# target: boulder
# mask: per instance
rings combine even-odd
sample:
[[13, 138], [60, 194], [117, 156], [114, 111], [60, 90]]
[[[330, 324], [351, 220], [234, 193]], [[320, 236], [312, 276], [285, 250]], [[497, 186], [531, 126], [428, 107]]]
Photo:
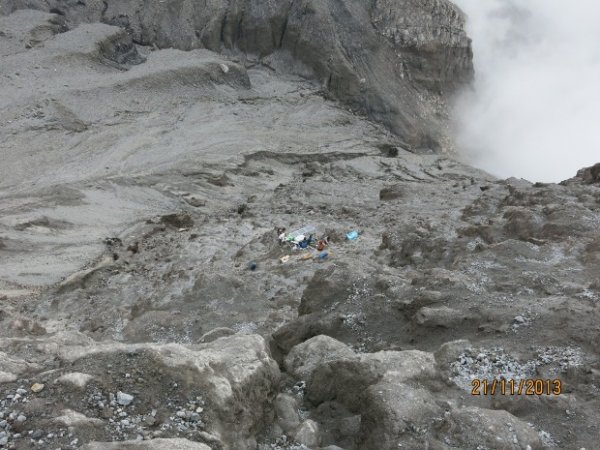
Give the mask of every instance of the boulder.
[[440, 433], [444, 436], [443, 440], [454, 447], [465, 448], [474, 448], [478, 446], [511, 450], [520, 450], [526, 448], [534, 450], [543, 448], [539, 435], [533, 426], [522, 421], [506, 411], [500, 410], [491, 410], [474, 407], [467, 407], [453, 410], [450, 415]]
[[319, 335], [295, 346], [286, 357], [284, 362], [284, 366], [287, 372], [302, 380], [306, 380], [317, 366], [324, 362], [341, 358], [354, 356], [354, 353], [347, 345], [328, 336], [323, 335]]
[[275, 401], [275, 411], [277, 418], [277, 422], [281, 428], [286, 433], [291, 433], [300, 426], [300, 418], [298, 414], [298, 405], [295, 398], [290, 395], [281, 393], [277, 397]]
[[341, 447], [356, 448], [356, 438], [360, 432], [361, 414], [352, 414], [342, 405], [336, 402], [326, 402], [318, 406], [316, 410], [311, 413], [311, 417], [320, 424], [322, 445], [329, 443], [334, 443]]
[[435, 378], [437, 374], [434, 357], [431, 353], [415, 350], [409, 350], [405, 351], [383, 351], [362, 355], [363, 360], [374, 362], [383, 366], [385, 369], [383, 381], [397, 383], [405, 383], [414, 380], [421, 382], [427, 379]]
[[463, 339], [444, 343], [434, 354], [435, 362], [442, 368], [446, 368], [449, 364], [453, 362], [463, 353], [468, 350], [472, 347], [470, 341]]
[[361, 410], [363, 392], [370, 386], [380, 382], [394, 384], [417, 382], [421, 383], [439, 377], [433, 355], [429, 353], [415, 350], [408, 351], [383, 351], [367, 354], [344, 356], [328, 361], [322, 361], [312, 372], [307, 385], [307, 397], [313, 403], [318, 404], [328, 401], [335, 400], [341, 403], [352, 412], [357, 412]]
[[[236, 335], [222, 338], [207, 344], [198, 345], [193, 351], [178, 345], [168, 345], [157, 348], [158, 355], [166, 366], [185, 374], [189, 384], [204, 387], [205, 395], [215, 409], [216, 420], [213, 428], [208, 430], [214, 434], [222, 436], [222, 440], [235, 448], [243, 448], [255, 445], [255, 430], [264, 427], [270, 420], [272, 404], [280, 374], [277, 364], [270, 356], [265, 340], [257, 335]], [[231, 427], [230, 423], [235, 423], [236, 427]]]
[[309, 419], [304, 421], [298, 430], [295, 435], [295, 440], [300, 444], [304, 445], [309, 448], [315, 448], [319, 446], [319, 425], [314, 421]]
[[317, 406], [326, 401], [336, 400], [353, 412], [361, 411], [362, 403], [362, 395], [368, 387], [382, 379], [386, 369], [381, 363], [356, 356], [348, 358], [342, 358], [320, 364], [313, 372], [307, 383], [307, 399]]
[[443, 409], [439, 407], [431, 393], [424, 389], [401, 384], [383, 382], [369, 387], [363, 396], [362, 414], [359, 449], [379, 449], [398, 448], [400, 443], [405, 448], [427, 448], [425, 434], [444, 413]]
[[343, 323], [343, 319], [337, 315], [324, 315], [321, 313], [313, 313], [311, 314], [303, 315], [281, 327], [272, 336], [274, 341], [279, 350], [285, 355], [295, 346], [315, 336], [324, 335], [335, 334], [340, 328]]

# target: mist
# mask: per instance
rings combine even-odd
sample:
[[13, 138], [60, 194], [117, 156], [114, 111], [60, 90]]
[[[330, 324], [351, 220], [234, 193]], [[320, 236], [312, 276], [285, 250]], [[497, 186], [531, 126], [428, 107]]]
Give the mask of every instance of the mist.
[[577, 0], [570, 2], [559, 0], [453, 0], [468, 15], [468, 32], [473, 41], [474, 59], [476, 78], [473, 90], [462, 95], [457, 103], [458, 131], [457, 141], [462, 159], [501, 178], [518, 177], [532, 181], [557, 182], [574, 176], [578, 169], [600, 162], [600, 25], [600, 2], [596, 0]]

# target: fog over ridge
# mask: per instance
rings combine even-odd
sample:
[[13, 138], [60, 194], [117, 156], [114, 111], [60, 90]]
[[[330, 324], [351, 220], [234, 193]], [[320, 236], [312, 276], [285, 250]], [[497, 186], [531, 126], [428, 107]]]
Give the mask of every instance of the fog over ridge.
[[457, 105], [457, 131], [459, 151], [465, 160], [500, 177], [516, 176], [535, 181], [556, 182], [572, 177], [579, 168], [600, 162], [600, 48], [600, 2], [593, 0], [578, 0], [571, 2], [556, 0], [453, 0], [468, 15], [468, 32], [473, 41], [476, 80], [473, 91], [460, 96]]

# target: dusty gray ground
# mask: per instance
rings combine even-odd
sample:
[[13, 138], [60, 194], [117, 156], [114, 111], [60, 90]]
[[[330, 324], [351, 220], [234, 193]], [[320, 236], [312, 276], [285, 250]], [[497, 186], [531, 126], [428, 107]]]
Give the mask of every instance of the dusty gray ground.
[[[404, 150], [401, 138], [330, 98], [328, 85], [273, 68], [265, 59], [135, 45], [123, 29], [98, 23], [74, 25], [61, 16], [32, 10], [0, 17], [0, 345], [0, 448], [55, 448], [109, 448], [102, 442], [144, 439], [118, 448], [207, 448], [289, 448], [324, 448], [334, 444], [345, 449], [423, 448], [450, 449], [596, 448], [600, 415], [600, 187], [596, 168], [562, 185], [541, 185], [513, 179], [502, 181], [433, 152]], [[561, 379], [564, 391], [558, 396], [470, 396], [471, 378], [499, 377]], [[277, 240], [277, 227], [292, 229], [309, 223], [331, 238], [327, 260], [306, 259]], [[358, 241], [345, 241], [345, 232], [360, 230]], [[45, 384], [40, 392], [30, 390], [34, 383]]]

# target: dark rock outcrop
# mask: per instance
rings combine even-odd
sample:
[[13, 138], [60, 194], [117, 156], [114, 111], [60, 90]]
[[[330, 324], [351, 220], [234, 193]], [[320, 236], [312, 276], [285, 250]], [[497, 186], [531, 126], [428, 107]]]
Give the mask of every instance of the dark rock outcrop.
[[600, 184], [600, 162], [590, 167], [586, 167], [579, 170], [574, 178], [572, 178], [561, 183], [562, 184], [578, 183], [587, 184]]

